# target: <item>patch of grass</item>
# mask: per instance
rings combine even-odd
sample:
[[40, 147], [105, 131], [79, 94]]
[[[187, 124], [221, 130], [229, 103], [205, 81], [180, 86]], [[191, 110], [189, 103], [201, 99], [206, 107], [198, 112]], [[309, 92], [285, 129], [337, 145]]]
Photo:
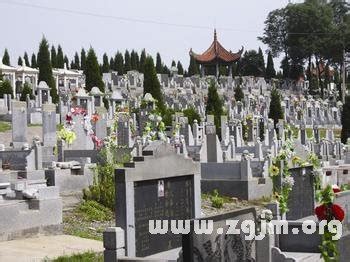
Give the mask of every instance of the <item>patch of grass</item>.
[[41, 124], [28, 124], [28, 127], [40, 127], [43, 125]]
[[1, 121], [0, 122], [0, 132], [5, 132], [11, 130], [11, 124], [7, 122]]
[[79, 254], [67, 255], [58, 257], [58, 258], [51, 260], [47, 260], [45, 261], [60, 262], [103, 262], [103, 254], [101, 253], [95, 253], [91, 251], [90, 251], [83, 253]]
[[218, 190], [214, 190], [213, 193], [210, 198], [212, 207], [220, 209], [221, 208], [222, 208], [225, 202], [225, 199], [219, 195], [219, 194]]
[[89, 221], [108, 221], [112, 219], [113, 215], [111, 210], [103, 206], [95, 201], [89, 200], [88, 201], [84, 201], [77, 209], [77, 213], [81, 214], [81, 216], [84, 220]]

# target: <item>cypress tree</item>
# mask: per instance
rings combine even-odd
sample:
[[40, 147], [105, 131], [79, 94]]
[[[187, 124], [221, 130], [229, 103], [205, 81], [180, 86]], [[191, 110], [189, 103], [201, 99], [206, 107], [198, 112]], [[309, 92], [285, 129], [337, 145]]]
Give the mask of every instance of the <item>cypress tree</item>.
[[118, 75], [123, 75], [124, 71], [124, 59], [122, 54], [118, 51], [115, 56], [114, 62], [115, 66], [114, 66], [116, 71], [118, 72]]
[[165, 112], [165, 107], [161, 90], [161, 87], [158, 79], [156, 70], [154, 66], [153, 58], [151, 56], [147, 56], [146, 61], [145, 59], [144, 78], [144, 94], [149, 93], [153, 96], [153, 98], [157, 100], [157, 105], [160, 111], [163, 113]]
[[109, 66], [110, 64], [110, 69], [113, 70], [115, 70], [114, 60], [112, 56], [110, 59]]
[[31, 67], [30, 66], [29, 60], [27, 52], [25, 52], [23, 58], [24, 58], [25, 66]]
[[350, 137], [350, 97], [348, 94], [345, 99], [345, 103], [343, 106], [341, 120], [342, 126], [341, 137], [341, 141], [343, 144], [347, 144], [348, 137], [349, 139]]
[[157, 52], [156, 59], [156, 72], [160, 74], [165, 72], [164, 71], [164, 70], [160, 54], [158, 53]]
[[142, 73], [144, 73], [144, 69], [146, 57], [146, 52], [144, 48], [141, 53], [139, 65], [139, 69], [138, 70]]
[[167, 74], [170, 75], [170, 71], [168, 67], [165, 65], [164, 64], [162, 71], [163, 74]]
[[51, 89], [50, 88], [50, 92], [52, 99], [53, 103], [58, 103], [58, 96], [57, 91], [52, 73], [52, 68], [50, 58], [49, 45], [44, 36], [40, 44], [39, 49], [37, 61], [37, 63], [39, 70], [39, 74], [38, 81], [45, 81]]
[[64, 68], [64, 62], [65, 64], [64, 57], [64, 56], [62, 48], [59, 44], [58, 46], [57, 51], [57, 65], [56, 63], [57, 68]]
[[265, 77], [265, 70], [266, 72], [265, 66], [265, 62], [263, 53], [261, 48], [259, 46], [258, 55], [259, 57], [258, 62], [258, 68], [260, 69], [261, 75], [260, 75], [261, 77]]
[[171, 67], [176, 67], [176, 62], [173, 60], [172, 59]]
[[67, 69], [69, 69], [69, 60], [67, 56], [65, 54], [64, 59], [64, 63]]
[[84, 49], [85, 48], [82, 48], [81, 52], [80, 63], [81, 61], [80, 69], [84, 71], [85, 71], [86, 67], [86, 53]]
[[244, 98], [244, 94], [242, 89], [240, 85], [239, 85], [235, 88], [234, 93], [235, 91], [234, 96], [236, 101], [240, 101], [242, 102]]
[[208, 89], [208, 97], [206, 107], [206, 115], [214, 115], [214, 121], [216, 128], [217, 132], [216, 132], [220, 137], [221, 131], [220, 133], [221, 126], [221, 122], [220, 124], [221, 119], [221, 115], [223, 115], [223, 104], [218, 94], [216, 86], [214, 81], [211, 81], [211, 82]]
[[52, 45], [51, 50], [51, 64], [53, 68], [57, 68], [57, 55], [55, 47]]
[[5, 66], [6, 65], [10, 66], [10, 59], [9, 54], [7, 48], [6, 48], [4, 52], [3, 59], [2, 57], [2, 62]]
[[275, 71], [273, 59], [271, 51], [269, 51], [267, 60], [266, 73], [266, 79], [270, 79], [276, 77], [276, 71]]
[[100, 73], [100, 69], [99, 66], [95, 52], [92, 47], [90, 47], [86, 59], [86, 67], [84, 72], [86, 79], [86, 90], [90, 92], [92, 87], [97, 86], [103, 93], [104, 91], [104, 84], [102, 80], [102, 77]]
[[128, 50], [126, 50], [124, 56], [124, 73], [126, 73], [131, 70], [131, 59], [130, 54]]
[[198, 65], [192, 56], [190, 56], [190, 62], [188, 70], [188, 76], [192, 76], [198, 74], [199, 74], [199, 67]]
[[133, 49], [131, 52], [131, 70], [138, 70], [139, 64], [139, 58], [137, 52], [136, 53]]
[[79, 70], [80, 68], [80, 61], [79, 56], [77, 52], [75, 52], [74, 58], [74, 62], [73, 60], [71, 64], [71, 69], [74, 69]]
[[23, 66], [23, 61], [21, 57], [19, 56], [17, 64], [20, 66]]
[[33, 98], [32, 90], [29, 84], [28, 83], [24, 83], [23, 88], [21, 92], [20, 101], [26, 101], [27, 94], [29, 95], [32, 100]]
[[31, 67], [33, 68], [37, 68], [38, 67], [37, 64], [36, 55], [33, 53], [31, 57]]
[[177, 64], [178, 74], [180, 75], [184, 75], [184, 70], [182, 65], [180, 61], [178, 61]]
[[103, 62], [102, 69], [102, 73], [108, 73], [110, 70], [110, 66], [108, 57], [106, 53], [104, 53], [103, 56]]
[[275, 129], [279, 119], [283, 119], [284, 118], [283, 111], [281, 105], [281, 98], [280, 94], [276, 88], [274, 88], [271, 92], [271, 98], [270, 103], [269, 114], [268, 116], [269, 118], [274, 120]]

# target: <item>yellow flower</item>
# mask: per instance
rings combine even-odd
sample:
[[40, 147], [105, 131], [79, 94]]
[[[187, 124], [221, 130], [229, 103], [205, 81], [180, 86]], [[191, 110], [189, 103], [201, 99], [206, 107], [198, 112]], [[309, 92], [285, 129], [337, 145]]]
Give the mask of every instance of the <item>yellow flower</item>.
[[279, 168], [277, 166], [273, 165], [269, 168], [270, 177], [271, 176], [277, 176], [279, 173]]

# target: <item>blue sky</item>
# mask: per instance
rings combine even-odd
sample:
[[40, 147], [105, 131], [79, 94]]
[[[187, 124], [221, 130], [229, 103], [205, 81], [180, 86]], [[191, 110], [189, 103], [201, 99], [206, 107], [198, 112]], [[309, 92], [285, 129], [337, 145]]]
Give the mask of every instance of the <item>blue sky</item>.
[[[148, 53], [154, 55], [159, 51], [165, 63], [170, 64], [172, 59], [180, 59], [186, 68], [189, 62], [189, 57], [188, 53], [190, 48], [199, 53], [204, 51], [211, 44], [213, 37], [213, 27], [217, 28], [218, 38], [224, 47], [235, 52], [243, 45], [247, 49], [267, 48], [256, 38], [263, 32], [265, 18], [271, 10], [285, 6], [289, 2], [285, 0], [247, 0], [243, 1], [225, 0], [216, 1], [200, 0], [187, 1], [183, 0], [170, 1], [160, 0], [123, 0], [26, 0], [0, 0], [0, 10], [2, 23], [0, 49], [2, 54], [5, 47], [8, 48], [11, 58], [11, 64], [17, 64], [17, 59], [19, 55], [23, 56], [24, 50], [30, 54], [37, 51], [40, 39], [45, 35], [50, 44], [60, 44], [65, 52], [71, 60], [75, 51], [85, 47], [93, 46], [100, 59], [105, 51], [109, 55], [114, 55], [117, 50], [134, 49], [139, 51], [144, 47]], [[155, 23], [128, 21], [130, 20], [154, 21]], [[45, 9], [31, 6], [27, 4], [51, 8]], [[185, 25], [179, 26], [163, 25], [166, 24]], [[84, 15], [80, 13], [88, 13], [91, 15]], [[61, 10], [70, 10], [71, 12]]]

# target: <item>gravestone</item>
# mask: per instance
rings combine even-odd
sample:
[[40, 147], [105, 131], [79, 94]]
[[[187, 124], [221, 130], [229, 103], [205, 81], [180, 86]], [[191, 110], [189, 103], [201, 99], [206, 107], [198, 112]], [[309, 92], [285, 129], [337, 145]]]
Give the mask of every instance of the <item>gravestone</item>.
[[294, 168], [290, 169], [291, 175], [294, 180], [294, 185], [289, 195], [288, 206], [289, 211], [286, 214], [287, 220], [297, 220], [309, 216], [314, 215], [315, 201], [314, 182], [314, 178], [312, 174], [313, 169], [310, 165], [309, 167], [298, 168]]
[[42, 107], [42, 115], [43, 121], [42, 119], [43, 127], [42, 125], [43, 131], [43, 142], [44, 146], [55, 146], [57, 141], [56, 132], [56, 105], [54, 104], [43, 104]]
[[95, 107], [95, 110], [99, 117], [98, 122], [97, 120], [94, 124], [95, 135], [100, 139], [107, 137], [107, 110], [103, 107]]
[[11, 104], [12, 106], [12, 143], [14, 148], [21, 148], [26, 142], [27, 144], [27, 113], [26, 102], [14, 101], [13, 100]]
[[191, 219], [200, 216], [201, 197], [200, 194], [200, 175], [199, 164], [176, 153], [173, 147], [160, 141], [154, 141], [144, 149], [142, 157], [135, 157], [134, 162], [125, 164], [126, 168], [116, 169], [115, 173], [116, 185], [116, 225], [125, 231], [126, 253], [129, 256], [146, 256], [180, 247], [181, 245], [181, 235], [175, 235], [169, 232], [165, 234], [151, 234], [149, 231], [149, 220], [178, 220]]
[[[210, 217], [206, 217], [203, 222], [208, 221], [213, 221], [213, 229], [211, 234], [197, 234], [194, 230], [194, 220], [190, 222], [191, 228], [189, 234], [182, 235], [182, 246], [183, 254], [182, 261], [187, 262], [215, 261], [220, 262], [230, 261], [231, 262], [252, 261], [256, 261], [256, 244], [254, 240], [247, 240], [244, 233], [241, 231], [237, 234], [228, 233], [229, 225], [226, 221], [233, 220], [239, 221], [237, 225], [235, 225], [235, 229], [239, 229], [243, 220], [248, 220], [256, 222], [256, 212], [255, 208], [247, 208], [228, 213]], [[197, 221], [201, 221], [203, 219], [198, 219]], [[231, 231], [234, 228], [230, 228]]]

